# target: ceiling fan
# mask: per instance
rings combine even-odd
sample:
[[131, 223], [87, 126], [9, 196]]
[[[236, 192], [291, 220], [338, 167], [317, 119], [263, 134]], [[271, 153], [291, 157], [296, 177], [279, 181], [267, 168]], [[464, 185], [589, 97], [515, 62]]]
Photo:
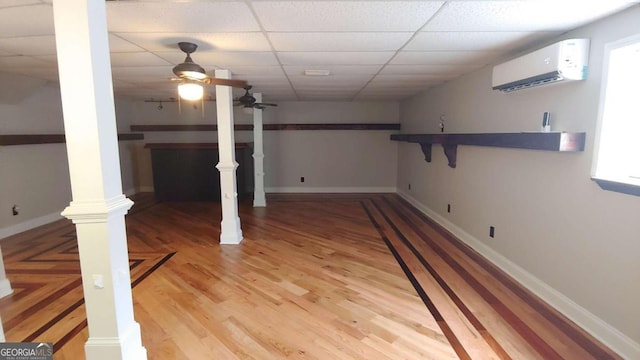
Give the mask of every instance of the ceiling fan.
[[194, 62], [193, 61], [190, 55], [197, 49], [198, 45], [190, 42], [179, 42], [178, 45], [181, 51], [187, 54], [184, 62], [177, 65], [173, 68], [173, 72], [178, 78], [174, 79], [182, 82], [183, 83], [201, 83], [215, 85], [224, 85], [241, 88], [245, 88], [248, 86], [247, 81], [235, 79], [222, 79], [209, 76], [202, 67]]
[[256, 98], [248, 92], [252, 89], [252, 85], [248, 85], [244, 87], [245, 92], [242, 96], [237, 99], [238, 105], [242, 105], [245, 108], [256, 108], [262, 110], [269, 106], [278, 106], [277, 104], [271, 103], [256, 102]]

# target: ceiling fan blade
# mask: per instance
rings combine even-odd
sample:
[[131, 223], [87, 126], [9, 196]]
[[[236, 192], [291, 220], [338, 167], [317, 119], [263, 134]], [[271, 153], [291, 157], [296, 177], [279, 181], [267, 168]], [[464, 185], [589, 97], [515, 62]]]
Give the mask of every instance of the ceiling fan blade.
[[254, 105], [261, 106], [278, 106], [277, 104], [271, 103], [254, 103]]
[[209, 78], [203, 79], [204, 83], [214, 85], [222, 85], [234, 87], [243, 88], [247, 86], [247, 81], [243, 80], [233, 79], [224, 79], [208, 77]]

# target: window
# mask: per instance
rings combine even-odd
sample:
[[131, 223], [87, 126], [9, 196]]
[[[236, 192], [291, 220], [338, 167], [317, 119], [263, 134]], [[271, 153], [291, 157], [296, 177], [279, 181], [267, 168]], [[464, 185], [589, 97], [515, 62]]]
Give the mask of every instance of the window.
[[596, 139], [592, 177], [604, 189], [622, 192], [640, 196], [640, 46], [640, 34], [608, 44], [605, 48], [603, 73], [598, 124], [596, 131]]

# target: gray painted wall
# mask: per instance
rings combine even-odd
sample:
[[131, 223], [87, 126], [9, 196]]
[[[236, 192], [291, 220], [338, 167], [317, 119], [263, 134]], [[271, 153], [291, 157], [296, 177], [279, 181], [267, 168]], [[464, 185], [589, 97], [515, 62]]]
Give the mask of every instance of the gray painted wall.
[[[446, 114], [446, 132], [504, 132], [539, 131], [543, 112], [551, 111], [553, 131], [587, 131], [586, 151], [578, 153], [560, 153], [499, 148], [458, 146], [457, 169], [449, 168], [440, 146], [433, 146], [433, 163], [426, 163], [418, 145], [402, 143], [399, 148], [397, 187], [401, 192], [435, 215], [442, 222], [467, 236], [467, 241], [491, 254], [497, 253], [496, 258], [533, 276], [559, 293], [560, 305], [571, 309], [571, 301], [578, 305], [575, 312], [578, 321], [597, 331], [608, 328], [597, 319], [590, 319], [584, 309], [626, 335], [621, 337], [618, 349], [624, 348], [635, 357], [640, 356], [640, 255], [640, 198], [602, 190], [590, 179], [600, 88], [604, 47], [606, 43], [640, 32], [640, 8], [636, 6], [628, 11], [564, 35], [556, 40], [581, 37], [591, 38], [589, 77], [586, 81], [554, 85], [505, 94], [491, 90], [491, 67], [484, 68], [401, 103], [402, 133], [437, 133], [440, 114]], [[496, 238], [488, 237], [491, 224], [496, 227]], [[452, 204], [452, 213], [446, 213], [447, 204]], [[606, 332], [595, 335], [605, 338]]]
[[[62, 218], [59, 214], [71, 202], [71, 193], [66, 148], [64, 144], [46, 144], [42, 145], [0, 146], [0, 238], [45, 223]], [[44, 86], [32, 89], [31, 93], [15, 104], [0, 103], [0, 134], [59, 134], [64, 132], [59, 86], [50, 83]], [[130, 152], [134, 149], [132, 142], [120, 142], [120, 151], [123, 187], [125, 191], [134, 189], [135, 159]], [[129, 103], [124, 100], [120, 100], [117, 107], [118, 131], [127, 132], [129, 127], [128, 123]], [[19, 216], [12, 216], [11, 207], [15, 204], [20, 206]], [[1, 87], [11, 87], [10, 83], [4, 82]]]
[[[395, 191], [397, 155], [397, 144], [389, 141], [389, 135], [395, 131], [264, 131], [265, 185], [267, 192], [294, 191], [367, 191], [378, 190]], [[398, 102], [280, 102], [278, 108], [269, 108], [263, 112], [264, 123], [399, 123]], [[136, 102], [133, 107], [133, 124], [216, 124], [215, 102], [206, 102], [204, 119], [201, 111], [183, 103], [179, 112], [176, 103], [165, 104], [162, 110], [157, 109], [158, 104], [152, 103]], [[145, 132], [145, 142], [217, 142], [217, 134], [213, 132]], [[140, 180], [140, 187], [149, 190], [153, 186], [149, 150], [139, 148], [137, 152], [138, 173], [136, 177]], [[234, 117], [235, 124], [252, 124], [252, 116], [236, 110]], [[253, 131], [237, 131], [236, 142], [253, 142]], [[305, 177], [305, 183], [300, 183], [300, 177]]]

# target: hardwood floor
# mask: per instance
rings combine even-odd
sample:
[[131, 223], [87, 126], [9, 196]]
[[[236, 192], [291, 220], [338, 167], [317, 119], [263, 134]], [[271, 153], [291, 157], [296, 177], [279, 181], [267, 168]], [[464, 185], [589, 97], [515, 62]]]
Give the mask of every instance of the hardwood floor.
[[[218, 244], [220, 212], [218, 203], [156, 203], [148, 193], [134, 197], [136, 204], [127, 218], [127, 224], [135, 314], [142, 328], [143, 343], [151, 359], [475, 359], [620, 359], [617, 355], [560, 315], [395, 195], [274, 195], [268, 199], [268, 208], [252, 208], [249, 202], [241, 204], [240, 215], [245, 239], [240, 246]], [[82, 359], [87, 333], [73, 225], [66, 221], [61, 221], [2, 240], [7, 274], [16, 292], [0, 301], [0, 308], [7, 341], [53, 341], [56, 359]]]

